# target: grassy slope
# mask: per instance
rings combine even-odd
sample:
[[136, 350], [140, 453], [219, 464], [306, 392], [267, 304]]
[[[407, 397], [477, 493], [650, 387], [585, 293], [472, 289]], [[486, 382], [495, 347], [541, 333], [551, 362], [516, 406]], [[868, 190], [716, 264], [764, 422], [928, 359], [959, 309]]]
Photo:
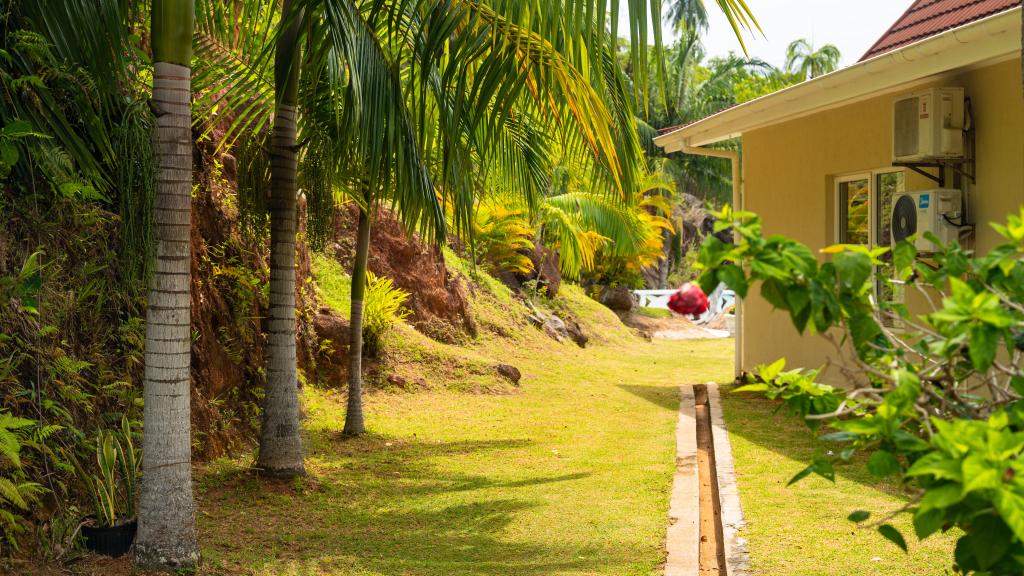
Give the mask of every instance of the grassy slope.
[[[343, 394], [306, 387], [308, 479], [272, 489], [245, 473], [247, 461], [220, 461], [200, 473], [200, 522], [207, 572], [214, 574], [377, 575], [654, 575], [660, 562], [672, 471], [678, 383], [728, 378], [732, 350], [728, 342], [678, 342], [653, 345], [633, 337], [610, 312], [586, 299], [580, 290], [570, 287], [555, 305], [573, 309], [601, 343], [583, 350], [571, 344], [557, 344], [527, 325], [507, 338], [488, 335], [458, 350], [433, 343], [436, 354], [515, 364], [525, 374], [520, 388], [489, 394], [469, 394], [458, 391], [476, 387], [477, 374], [448, 375], [454, 380], [417, 394], [374, 393], [367, 400], [369, 437], [353, 441], [339, 436], [344, 416]], [[397, 338], [403, 357], [427, 347], [402, 331]], [[491, 295], [496, 306], [504, 295]]]
[[634, 340], [628, 344], [582, 350], [555, 344], [553, 349], [527, 348], [508, 353], [525, 373], [521, 391], [508, 395], [472, 395], [445, 390], [413, 394], [375, 394], [368, 401], [370, 437], [354, 441], [339, 437], [345, 408], [341, 394], [307, 390], [310, 478], [301, 484], [266, 491], [257, 480], [243, 474], [244, 462], [220, 462], [201, 475], [201, 527], [207, 564], [212, 573], [379, 575], [566, 575], [570, 574], [653, 575], [660, 561], [673, 465], [676, 383], [727, 377], [730, 365], [728, 345], [718, 342], [664, 343], [657, 346]]
[[748, 525], [742, 535], [749, 540], [754, 573], [776, 576], [818, 576], [825, 573], [849, 576], [901, 576], [942, 574], [944, 567], [951, 564], [954, 538], [948, 536], [932, 538], [920, 543], [914, 538], [908, 515], [903, 515], [891, 522], [905, 533], [911, 553], [905, 554], [872, 530], [860, 529], [845, 519], [853, 510], [869, 510], [879, 519], [903, 506], [906, 500], [893, 485], [878, 486], [860, 463], [839, 469], [835, 485], [815, 475], [788, 488], [784, 485], [792, 476], [804, 468], [816, 451], [824, 451], [835, 446], [821, 444], [799, 420], [782, 412], [774, 413], [775, 404], [761, 398], [723, 393], [723, 409], [730, 436], [743, 509]]

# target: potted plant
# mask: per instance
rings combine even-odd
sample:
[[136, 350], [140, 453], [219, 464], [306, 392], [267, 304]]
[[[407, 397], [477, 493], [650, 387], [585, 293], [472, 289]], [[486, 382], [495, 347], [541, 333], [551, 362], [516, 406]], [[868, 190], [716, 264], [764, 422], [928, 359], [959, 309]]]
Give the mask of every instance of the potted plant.
[[99, 474], [79, 473], [92, 497], [96, 513], [90, 522], [81, 526], [86, 548], [96, 553], [113, 557], [120, 557], [129, 550], [134, 540], [137, 525], [135, 517], [135, 494], [141, 457], [132, 440], [131, 429], [127, 418], [123, 418], [120, 431], [101, 430], [97, 437], [96, 457]]

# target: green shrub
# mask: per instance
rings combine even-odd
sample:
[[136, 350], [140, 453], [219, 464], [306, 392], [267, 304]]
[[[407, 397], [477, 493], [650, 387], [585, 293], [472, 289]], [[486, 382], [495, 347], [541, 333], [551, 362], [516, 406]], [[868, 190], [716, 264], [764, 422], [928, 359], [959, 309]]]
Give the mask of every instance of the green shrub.
[[409, 297], [409, 293], [395, 286], [392, 279], [385, 277], [378, 277], [371, 272], [367, 271], [367, 289], [364, 301], [363, 336], [364, 344], [364, 353], [372, 358], [379, 353], [384, 336], [396, 323], [405, 319], [410, 313], [403, 305]]
[[[954, 242], [944, 247], [934, 235], [925, 235], [937, 248], [928, 258], [920, 257], [911, 237], [890, 248], [841, 245], [822, 250], [832, 258], [821, 263], [807, 246], [780, 236], [763, 237], [759, 217], [749, 213], [733, 213], [726, 206], [715, 229], [733, 228], [740, 240], [730, 245], [709, 236], [699, 258], [705, 269], [700, 281], [705, 291], [724, 281], [741, 297], [757, 282], [762, 297], [775, 308], [786, 311], [800, 333], [818, 333], [834, 343], [841, 355], [846, 344], [852, 352], [848, 364], [837, 365], [850, 385], [844, 390], [816, 383], [817, 371], [784, 370], [784, 360], [761, 368], [742, 390], [765, 393], [814, 425], [827, 423], [831, 429], [822, 439], [837, 443], [837, 448], [819, 456], [790, 482], [814, 473], [834, 480], [834, 466], [852, 461], [857, 452], [865, 453], [868, 472], [879, 478], [898, 476], [912, 496], [907, 506], [871, 524], [884, 537], [906, 551], [905, 537], [886, 520], [897, 514], [911, 514], [918, 539], [957, 527], [961, 532], [951, 564], [956, 573], [992, 576], [1024, 573], [1024, 310], [1024, 208], [1004, 225], [992, 225], [1005, 241], [982, 256], [971, 255]], [[917, 292], [928, 308], [922, 313], [874, 298], [876, 279], [892, 288]], [[872, 511], [852, 511], [850, 521], [864, 523]], [[893, 277], [883, 277], [873, 271], [889, 268]]]

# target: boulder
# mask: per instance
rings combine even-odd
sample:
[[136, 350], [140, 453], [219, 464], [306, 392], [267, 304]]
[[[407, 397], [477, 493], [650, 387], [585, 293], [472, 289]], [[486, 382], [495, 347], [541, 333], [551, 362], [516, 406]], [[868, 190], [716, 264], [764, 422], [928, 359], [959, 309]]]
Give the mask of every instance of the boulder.
[[564, 322], [566, 336], [582, 348], [585, 348], [589, 338], [584, 333], [580, 324], [575, 318], [564, 316], [560, 319]]
[[562, 281], [560, 269], [560, 254], [542, 245], [538, 245], [534, 250], [530, 256], [534, 267], [534, 278], [538, 283], [538, 289], [544, 286], [547, 290], [547, 296], [550, 298], [557, 296]]
[[497, 371], [499, 375], [505, 378], [515, 385], [518, 385], [522, 376], [520, 370], [513, 366], [508, 364], [499, 364], [497, 367]]
[[565, 322], [556, 316], [548, 316], [544, 322], [542, 328], [548, 336], [560, 342], [564, 340], [568, 336]]
[[616, 287], [607, 287], [603, 289], [600, 295], [600, 302], [607, 307], [615, 311], [630, 312], [636, 307], [636, 302], [630, 290], [626, 287], [622, 286]]
[[[320, 382], [329, 386], [341, 387], [347, 384], [348, 364], [348, 351], [351, 331], [349, 321], [327, 306], [321, 306], [312, 318], [313, 329], [321, 346], [315, 357], [317, 371]], [[330, 346], [324, 347], [321, 343], [330, 340]]]

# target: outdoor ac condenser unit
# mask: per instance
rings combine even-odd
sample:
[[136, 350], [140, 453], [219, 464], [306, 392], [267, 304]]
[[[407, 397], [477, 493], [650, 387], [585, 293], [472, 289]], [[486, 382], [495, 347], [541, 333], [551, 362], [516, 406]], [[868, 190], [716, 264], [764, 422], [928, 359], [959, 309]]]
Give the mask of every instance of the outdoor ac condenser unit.
[[934, 88], [896, 98], [893, 102], [893, 163], [905, 163], [962, 159], [964, 155], [965, 95], [963, 88]]
[[925, 191], [904, 193], [897, 196], [892, 206], [891, 222], [892, 238], [894, 243], [916, 234], [915, 243], [919, 253], [932, 253], [936, 248], [932, 242], [924, 238], [926, 231], [936, 235], [944, 245], [948, 245], [951, 241], [958, 240], [962, 208], [960, 191], [953, 189], [934, 189]]

